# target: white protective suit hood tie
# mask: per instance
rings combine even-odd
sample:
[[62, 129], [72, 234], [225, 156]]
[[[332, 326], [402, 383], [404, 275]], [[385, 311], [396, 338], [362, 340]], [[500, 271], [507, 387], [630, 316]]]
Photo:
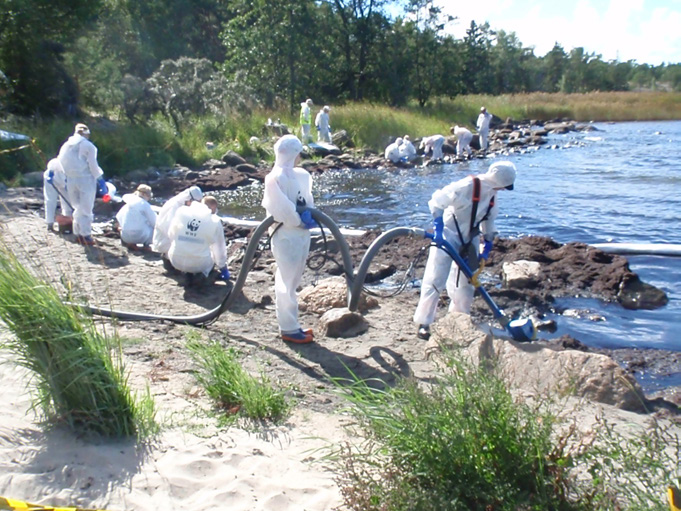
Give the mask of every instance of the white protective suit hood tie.
[[294, 135], [284, 135], [274, 144], [275, 162], [274, 166], [282, 169], [286, 174], [290, 174], [294, 167], [296, 158], [303, 148], [303, 146], [299, 139]]
[[513, 190], [516, 176], [516, 169], [513, 163], [506, 161], [500, 161], [491, 165], [485, 175], [495, 188], [504, 188], [509, 190]]

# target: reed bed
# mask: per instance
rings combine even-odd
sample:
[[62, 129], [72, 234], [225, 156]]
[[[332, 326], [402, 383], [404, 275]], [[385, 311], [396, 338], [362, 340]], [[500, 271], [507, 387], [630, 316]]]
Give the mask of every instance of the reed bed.
[[120, 341], [117, 336], [104, 335], [96, 329], [91, 317], [85, 316], [78, 310], [64, 304], [55, 289], [39, 279], [25, 268], [3, 241], [0, 245], [0, 318], [13, 334], [1, 344], [13, 353], [16, 363], [29, 369], [32, 374], [31, 386], [34, 397], [33, 407], [46, 425], [65, 424], [79, 434], [92, 434], [107, 437], [144, 437], [156, 432], [154, 403], [148, 392], [140, 397], [134, 396], [129, 387], [120, 349]]

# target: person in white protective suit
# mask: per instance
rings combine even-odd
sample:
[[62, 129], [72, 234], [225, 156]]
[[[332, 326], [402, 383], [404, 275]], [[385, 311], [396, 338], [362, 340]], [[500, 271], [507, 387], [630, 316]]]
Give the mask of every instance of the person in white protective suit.
[[302, 141], [306, 144], [312, 140], [310, 135], [311, 119], [311, 106], [313, 106], [313, 101], [309, 97], [306, 101], [301, 103], [300, 119], [301, 131], [301, 135]]
[[302, 330], [298, 318], [297, 288], [301, 281], [310, 245], [310, 236], [309, 229], [317, 225], [306, 208], [314, 207], [312, 192], [312, 178], [306, 170], [294, 166], [303, 147], [300, 141], [293, 135], [284, 135], [274, 145], [275, 163], [270, 173], [266, 176], [262, 204], [268, 215], [272, 215], [276, 223], [271, 230], [271, 247], [277, 266], [275, 282], [276, 313], [282, 340], [300, 344], [313, 342], [313, 333], [311, 329]]
[[103, 195], [107, 193], [106, 183], [103, 178], [103, 172], [97, 161], [97, 147], [89, 140], [90, 130], [85, 124], [79, 123], [75, 125], [74, 133], [61, 147], [57, 158], [63, 169], [68, 183], [67, 189], [69, 202], [74, 209], [73, 216], [73, 232], [76, 236], [76, 242], [85, 245], [95, 245], [91, 235], [92, 231], [93, 209], [95, 199], [98, 192]]
[[173, 272], [173, 268], [167, 258], [167, 254], [170, 248], [171, 242], [169, 235], [169, 230], [175, 213], [181, 206], [190, 204], [193, 201], [201, 201], [203, 197], [201, 189], [197, 186], [191, 186], [170, 199], [161, 207], [155, 225], [152, 241], [152, 249], [162, 255], [165, 269]]
[[410, 139], [409, 135], [404, 135], [402, 143], [399, 147], [400, 160], [405, 162], [409, 162], [413, 160], [416, 156], [416, 150]]
[[457, 157], [463, 157], [464, 150], [469, 157], [473, 154], [470, 146], [473, 136], [471, 132], [467, 128], [456, 125], [449, 130], [456, 136], [457, 140]]
[[57, 158], [53, 158], [48, 162], [47, 167], [43, 174], [43, 190], [44, 198], [45, 218], [48, 232], [54, 232], [53, 227], [56, 217], [57, 204], [60, 204], [61, 214], [66, 217], [71, 217], [73, 213], [73, 209], [67, 199], [68, 195], [66, 177], [63, 169]]
[[315, 125], [317, 129], [318, 133], [318, 141], [322, 141], [324, 142], [331, 143], [331, 139], [330, 124], [329, 116], [330, 106], [324, 106], [317, 114], [315, 120]]
[[445, 136], [438, 134], [423, 138], [420, 144], [419, 148], [423, 150], [425, 155], [432, 151], [431, 160], [437, 160], [443, 158], [443, 150], [442, 150], [445, 140]]
[[[516, 175], [516, 168], [511, 162], [501, 161], [491, 165], [486, 173], [476, 176], [468, 176], [434, 192], [428, 204], [433, 217], [434, 233], [436, 238], [443, 237], [461, 254], [461, 249], [472, 247], [476, 265], [478, 259], [487, 259], [493, 246], [493, 240], [496, 235], [495, 222], [498, 212], [497, 191], [504, 189], [512, 190]], [[421, 286], [420, 298], [414, 316], [414, 322], [419, 325], [417, 336], [426, 340], [430, 334], [429, 327], [434, 321], [440, 293], [445, 286], [450, 300], [449, 311], [469, 313], [472, 304], [475, 289], [449, 256], [440, 248], [431, 246]], [[475, 186], [474, 178], [478, 178], [479, 190], [477, 205], [474, 205], [473, 194]], [[480, 232], [484, 235], [484, 249], [479, 254]]]
[[479, 135], [480, 141], [480, 147], [482, 151], [486, 151], [488, 147], [488, 141], [490, 125], [492, 115], [488, 112], [484, 106], [482, 106], [476, 124]]
[[173, 267], [177, 270], [188, 274], [188, 284], [192, 285], [201, 284], [210, 273], [214, 266], [218, 267], [222, 280], [229, 280], [229, 272], [227, 268], [227, 255], [225, 238], [222, 222], [218, 216], [213, 214], [208, 206], [201, 202], [191, 202], [190, 204], [181, 206], [174, 215], [169, 231], [171, 245], [168, 254], [168, 258]]
[[384, 155], [385, 159], [395, 163], [399, 162], [400, 158], [400, 147], [403, 141], [402, 137], [398, 137], [394, 142], [386, 147]]
[[156, 222], [157, 216], [148, 201], [153, 197], [151, 186], [144, 184], [140, 184], [134, 193], [128, 194], [124, 194], [122, 198], [124, 205], [117, 213], [116, 218], [119, 225], [121, 241], [124, 246], [133, 250], [137, 249], [138, 244], [143, 245], [143, 250], [148, 251], [153, 238], [154, 229]]

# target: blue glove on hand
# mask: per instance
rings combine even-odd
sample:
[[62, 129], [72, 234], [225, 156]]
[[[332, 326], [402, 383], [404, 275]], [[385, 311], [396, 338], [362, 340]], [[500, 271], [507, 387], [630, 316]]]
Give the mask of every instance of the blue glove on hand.
[[494, 242], [485, 240], [484, 243], [483, 250], [479, 257], [479, 260], [487, 260], [491, 251], [493, 247], [493, 243]]
[[220, 278], [225, 281], [228, 281], [230, 278], [230, 273], [227, 267], [225, 265], [220, 271]]
[[103, 177], [101, 177], [97, 179], [97, 193], [98, 197], [102, 197], [107, 194], [108, 194], [108, 188], [106, 182]]
[[317, 225], [316, 221], [312, 218], [310, 211], [306, 209], [301, 213], [300, 214], [301, 220], [305, 228], [310, 229], [315, 228]]
[[440, 216], [433, 219], [434, 236], [435, 240], [442, 240], [443, 238], [443, 234], [444, 224], [443, 217]]
[[49, 170], [48, 173], [47, 182], [52, 183], [53, 181], [54, 176], [54, 172], [53, 170]]

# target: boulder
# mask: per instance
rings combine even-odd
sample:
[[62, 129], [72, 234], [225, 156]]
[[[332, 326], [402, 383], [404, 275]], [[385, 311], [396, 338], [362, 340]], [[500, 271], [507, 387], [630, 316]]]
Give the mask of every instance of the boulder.
[[535, 261], [520, 260], [513, 262], [503, 262], [502, 269], [505, 284], [510, 288], [525, 288], [535, 285], [539, 279], [541, 268], [540, 263]]
[[431, 338], [427, 344], [426, 350], [429, 355], [439, 359], [441, 350], [459, 353], [464, 360], [476, 365], [483, 365], [500, 377], [512, 388], [560, 399], [568, 395], [614, 406], [622, 409], [641, 413], [646, 411], [644, 394], [639, 384], [611, 358], [605, 355], [568, 349], [558, 350], [540, 343], [518, 343], [514, 341], [495, 337], [474, 324], [469, 315], [452, 312], [431, 326]]
[[[318, 282], [316, 286], [309, 286], [300, 291], [298, 298], [300, 310], [323, 314], [331, 309], [346, 307], [348, 293], [346, 281], [344, 277], [336, 276]], [[378, 307], [378, 302], [375, 298], [362, 294], [359, 301], [358, 308], [359, 312], [365, 312], [373, 308]]]
[[334, 308], [325, 312], [320, 318], [320, 322], [323, 335], [329, 337], [342, 337], [344, 338], [357, 336], [365, 332], [369, 327], [368, 323], [360, 313], [352, 312], [347, 308]]
[[236, 167], [238, 165], [242, 164], [247, 163], [245, 159], [237, 153], [231, 150], [222, 156], [221, 160], [227, 164], [227, 165]]

